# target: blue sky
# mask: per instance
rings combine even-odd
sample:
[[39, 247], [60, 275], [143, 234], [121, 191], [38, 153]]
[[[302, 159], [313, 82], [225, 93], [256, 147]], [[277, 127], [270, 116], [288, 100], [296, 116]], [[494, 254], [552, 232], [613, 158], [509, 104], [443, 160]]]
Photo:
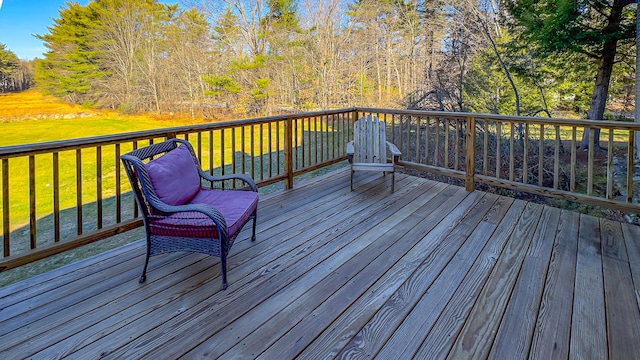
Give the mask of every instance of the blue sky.
[[[54, 18], [58, 18], [59, 10], [68, 2], [75, 2], [86, 6], [90, 0], [0, 0], [0, 43], [2, 43], [20, 59], [30, 60], [36, 57], [42, 58], [42, 55], [46, 50], [42, 42], [33, 36], [33, 34], [38, 34], [42, 35], [48, 33], [47, 27], [52, 26]], [[178, 3], [178, 0], [172, 1], [160, 1], [167, 3]]]
[[[53, 18], [58, 18], [58, 10], [66, 4], [65, 0], [3, 0], [0, 9], [0, 43], [5, 44], [8, 49], [14, 53], [21, 59], [29, 60], [41, 56], [46, 49], [41, 41], [35, 38], [32, 34], [44, 34], [48, 33], [47, 27], [53, 25]], [[78, 3], [86, 5], [89, 0], [79, 0]]]

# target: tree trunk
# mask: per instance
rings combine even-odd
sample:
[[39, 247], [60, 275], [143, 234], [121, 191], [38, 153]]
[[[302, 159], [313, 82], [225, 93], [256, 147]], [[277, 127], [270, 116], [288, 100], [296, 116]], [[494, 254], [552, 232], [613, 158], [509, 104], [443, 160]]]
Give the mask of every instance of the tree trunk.
[[[612, 71], [616, 54], [617, 39], [611, 39], [606, 42], [603, 48], [602, 57], [599, 61], [595, 84], [590, 104], [590, 107], [587, 115], [587, 119], [596, 120], [603, 120]], [[585, 128], [583, 135], [580, 149], [584, 150], [589, 148], [589, 128]], [[595, 140], [594, 145], [596, 149], [599, 148], [599, 139], [600, 129], [594, 129]]]
[[[601, 54], [602, 54], [598, 61], [598, 68], [593, 92], [587, 117], [587, 119], [596, 120], [601, 120], [603, 119], [611, 77], [616, 55], [618, 38], [611, 36], [604, 42]], [[624, 1], [615, 0], [611, 9], [611, 12], [608, 18], [608, 23], [603, 32], [604, 35], [611, 34], [619, 30], [622, 16], [622, 10], [629, 3]], [[580, 149], [584, 150], [589, 148], [589, 128], [585, 128]], [[600, 147], [599, 142], [600, 129], [594, 129], [594, 145], [597, 150]]]

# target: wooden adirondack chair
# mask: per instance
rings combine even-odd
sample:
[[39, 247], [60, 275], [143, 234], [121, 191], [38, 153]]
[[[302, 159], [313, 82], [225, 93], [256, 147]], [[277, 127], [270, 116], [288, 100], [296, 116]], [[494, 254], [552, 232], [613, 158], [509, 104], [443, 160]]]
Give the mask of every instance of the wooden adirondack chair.
[[386, 142], [385, 123], [380, 121], [376, 116], [368, 115], [361, 118], [354, 123], [354, 140], [347, 144], [347, 153], [348, 159], [351, 165], [351, 191], [353, 191], [353, 178], [355, 170], [374, 171], [382, 171], [385, 176], [387, 172], [392, 174], [391, 192], [394, 193], [395, 171], [395, 166], [401, 154], [400, 150], [393, 144], [387, 141]]

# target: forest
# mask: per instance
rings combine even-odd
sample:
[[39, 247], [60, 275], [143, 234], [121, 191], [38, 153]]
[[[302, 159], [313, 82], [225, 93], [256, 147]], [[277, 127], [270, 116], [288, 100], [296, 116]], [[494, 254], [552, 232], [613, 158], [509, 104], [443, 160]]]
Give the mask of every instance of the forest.
[[224, 114], [235, 117], [353, 106], [364, 106], [597, 119], [615, 119], [633, 114], [635, 82], [635, 7], [630, 0], [517, 0], [186, 0], [168, 6], [155, 0], [94, 0], [83, 6], [70, 1], [59, 12], [46, 34], [37, 34], [48, 49], [43, 58], [28, 62], [19, 61], [11, 51], [0, 44], [0, 92], [21, 90], [32, 85], [74, 104], [132, 112], [184, 113], [194, 118], [214, 119]]

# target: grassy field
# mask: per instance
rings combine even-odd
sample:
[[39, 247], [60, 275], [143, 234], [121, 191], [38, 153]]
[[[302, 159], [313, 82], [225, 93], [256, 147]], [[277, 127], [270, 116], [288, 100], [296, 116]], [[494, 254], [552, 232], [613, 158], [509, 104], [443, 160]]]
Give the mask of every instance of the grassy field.
[[7, 135], [0, 138], [0, 146], [7, 146], [19, 144], [44, 142], [136, 131], [191, 124], [199, 122], [188, 119], [180, 118], [171, 118], [154, 115], [131, 115], [108, 111], [103, 111], [83, 108], [77, 105], [67, 104], [54, 97], [44, 95], [36, 90], [30, 90], [22, 93], [0, 94], [0, 132]]
[[[185, 125], [195, 123], [189, 119], [171, 119], [148, 115], [128, 115], [107, 111], [99, 111], [65, 103], [54, 97], [46, 96], [35, 89], [21, 93], [0, 94], [0, 133], [5, 134], [0, 139], [0, 146], [6, 146], [62, 140]], [[0, 282], [1, 286], [32, 276], [36, 274], [119, 245], [144, 236], [139, 229], [101, 242], [88, 245], [75, 251], [64, 253], [3, 273]], [[26, 159], [12, 159], [10, 163], [10, 176], [12, 230], [20, 228], [28, 219], [28, 204], [20, 199], [28, 194], [28, 179], [21, 175], [27, 165]], [[59, 188], [72, 190], [75, 184], [74, 161], [73, 154], [60, 154], [61, 181]], [[38, 232], [50, 232], [52, 226], [42, 226], [50, 221], [50, 213], [52, 209], [51, 196], [42, 196], [38, 203]], [[51, 174], [51, 159], [36, 156], [36, 174]], [[37, 193], [42, 194], [47, 191], [50, 180], [44, 178], [36, 177]], [[83, 163], [87, 163], [87, 169], [95, 162], [95, 156], [83, 156]], [[13, 240], [18, 240], [28, 228], [22, 228], [12, 233]], [[113, 173], [113, 162], [103, 165], [103, 174]], [[67, 215], [64, 211], [61, 216], [74, 220], [73, 211]], [[82, 177], [93, 178], [95, 173], [84, 172]], [[62, 199], [62, 203], [75, 202], [72, 197]], [[76, 229], [69, 229], [72, 234]], [[90, 194], [95, 196], [95, 190]], [[74, 224], [68, 227], [75, 228]]]

